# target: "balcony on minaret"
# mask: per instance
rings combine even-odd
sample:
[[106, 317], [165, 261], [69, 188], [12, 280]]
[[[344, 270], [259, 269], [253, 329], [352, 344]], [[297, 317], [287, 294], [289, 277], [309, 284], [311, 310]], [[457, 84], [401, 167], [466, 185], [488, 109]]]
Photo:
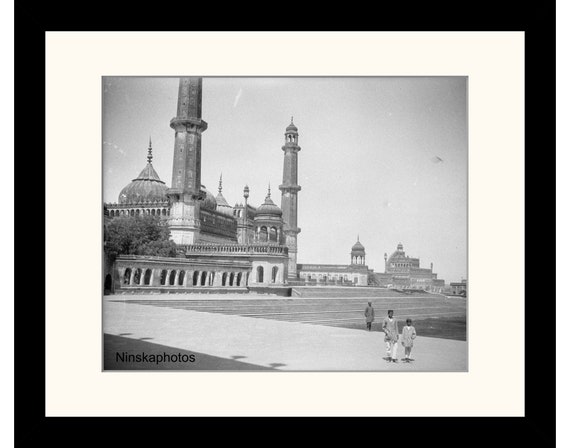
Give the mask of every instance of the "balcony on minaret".
[[203, 132], [207, 129], [208, 125], [205, 121], [199, 118], [187, 118], [175, 117], [170, 120], [170, 127], [177, 132], [190, 132], [194, 133], [199, 131]]

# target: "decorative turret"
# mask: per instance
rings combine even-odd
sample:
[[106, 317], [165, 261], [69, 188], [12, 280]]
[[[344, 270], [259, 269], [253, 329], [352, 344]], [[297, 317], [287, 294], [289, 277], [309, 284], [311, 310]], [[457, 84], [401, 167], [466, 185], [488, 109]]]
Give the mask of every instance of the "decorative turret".
[[359, 234], [357, 237], [357, 242], [352, 246], [351, 253], [351, 264], [356, 265], [365, 265], [365, 255], [366, 255], [364, 246], [360, 243], [359, 238]]
[[273, 242], [281, 244], [283, 232], [282, 210], [271, 200], [271, 189], [269, 184], [267, 195], [263, 204], [262, 204], [257, 208], [254, 220], [255, 228], [255, 240], [261, 242]]

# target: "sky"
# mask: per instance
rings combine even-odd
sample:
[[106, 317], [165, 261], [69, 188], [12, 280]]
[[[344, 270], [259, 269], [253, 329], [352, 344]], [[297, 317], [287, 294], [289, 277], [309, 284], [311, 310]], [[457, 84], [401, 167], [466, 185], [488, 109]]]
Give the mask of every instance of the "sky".
[[[279, 187], [282, 182], [284, 133], [292, 118], [299, 131], [299, 183], [302, 188], [298, 196], [298, 263], [349, 264], [351, 246], [359, 239], [366, 249], [366, 264], [376, 272], [384, 272], [384, 253], [390, 256], [401, 241], [408, 256], [420, 259], [420, 267], [429, 268], [432, 261], [434, 270], [447, 283], [467, 278], [467, 77], [393, 77], [217, 78], [207, 77], [203, 79], [202, 116], [209, 126], [202, 136], [202, 183], [212, 194], [217, 195], [219, 177], [223, 175], [223, 194], [230, 205], [243, 202], [243, 187], [247, 184], [250, 189], [249, 203], [256, 207], [263, 202], [270, 184], [272, 200], [279, 206], [281, 202]], [[152, 137], [153, 165], [161, 179], [170, 187], [171, 182], [174, 140], [174, 132], [168, 125], [176, 113], [179, 78], [105, 77], [103, 81], [103, 201], [117, 202], [120, 191], [145, 168], [149, 137]]]

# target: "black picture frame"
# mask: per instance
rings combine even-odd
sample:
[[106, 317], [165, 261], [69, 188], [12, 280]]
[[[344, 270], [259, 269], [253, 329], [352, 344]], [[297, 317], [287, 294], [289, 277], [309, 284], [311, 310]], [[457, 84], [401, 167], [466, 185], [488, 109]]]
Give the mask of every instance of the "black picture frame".
[[[208, 442], [258, 443], [327, 441], [344, 439], [352, 443], [409, 444], [454, 447], [469, 443], [484, 446], [503, 446], [520, 443], [548, 448], [555, 445], [555, 369], [554, 318], [546, 322], [535, 311], [555, 309], [555, 272], [551, 263], [530, 263], [530, 260], [553, 260], [555, 250], [555, 1], [547, 0], [535, 6], [520, 2], [484, 0], [468, 6], [455, 2], [434, 2], [367, 5], [329, 5], [312, 11], [305, 5], [298, 3], [279, 4], [275, 13], [266, 12], [267, 6], [207, 4], [190, 5], [176, 4], [148, 7], [141, 3], [104, 4], [96, 3], [47, 2], [33, 5], [20, 2], [15, 4], [15, 162], [16, 168], [14, 208], [15, 228], [15, 446], [80, 446], [87, 441], [104, 446], [157, 446], [182, 443], [193, 444], [203, 437]], [[45, 417], [45, 271], [39, 264], [45, 260], [45, 237], [40, 224], [44, 216], [45, 154], [35, 139], [29, 139], [31, 125], [35, 135], [45, 135], [45, 58], [45, 31], [196, 31], [201, 30], [242, 31], [523, 31], [525, 35], [525, 186], [526, 198], [540, 198], [540, 210], [525, 202], [525, 254], [527, 275], [525, 281], [525, 417], [409, 417], [377, 418], [321, 417], [256, 418]], [[30, 201], [33, 201], [35, 232], [29, 237]], [[548, 329], [547, 343], [536, 335], [537, 324]], [[30, 257], [34, 258], [33, 273], [34, 282], [30, 282]], [[509, 316], [494, 316], [497, 324]], [[189, 15], [175, 12], [186, 8]], [[494, 351], [505, 342], [498, 340]]]

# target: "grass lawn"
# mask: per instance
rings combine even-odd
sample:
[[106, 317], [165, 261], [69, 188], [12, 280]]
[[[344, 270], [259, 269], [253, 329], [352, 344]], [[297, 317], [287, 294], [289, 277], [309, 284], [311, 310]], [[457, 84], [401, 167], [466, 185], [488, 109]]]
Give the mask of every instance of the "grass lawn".
[[[457, 340], [466, 341], [466, 316], [461, 316], [447, 317], [443, 316], [438, 318], [415, 319], [412, 324], [415, 328], [418, 336], [432, 337]], [[345, 328], [356, 329], [366, 329], [364, 321], [361, 323], [348, 322], [341, 325], [337, 325]], [[375, 320], [372, 327], [373, 331], [381, 331], [382, 320]], [[403, 320], [399, 320], [399, 326], [400, 334], [405, 323]]]

